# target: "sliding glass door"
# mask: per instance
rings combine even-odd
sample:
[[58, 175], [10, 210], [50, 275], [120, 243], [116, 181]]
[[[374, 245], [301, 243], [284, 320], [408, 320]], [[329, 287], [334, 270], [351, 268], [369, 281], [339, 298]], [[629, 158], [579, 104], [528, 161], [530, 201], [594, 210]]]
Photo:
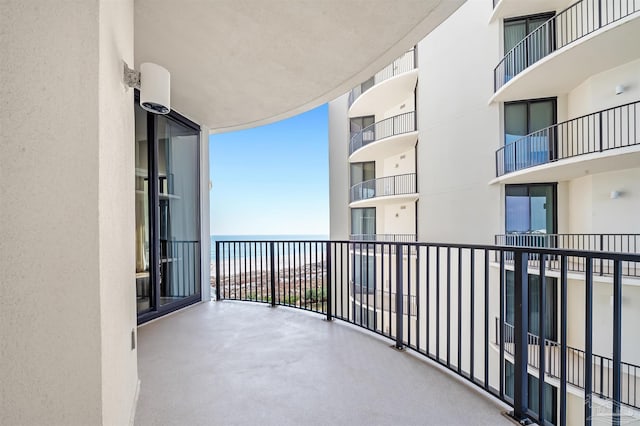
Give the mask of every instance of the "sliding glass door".
[[199, 127], [175, 113], [165, 116], [148, 113], [136, 104], [136, 288], [138, 315], [138, 322], [143, 322], [200, 300], [201, 272], [199, 208]]

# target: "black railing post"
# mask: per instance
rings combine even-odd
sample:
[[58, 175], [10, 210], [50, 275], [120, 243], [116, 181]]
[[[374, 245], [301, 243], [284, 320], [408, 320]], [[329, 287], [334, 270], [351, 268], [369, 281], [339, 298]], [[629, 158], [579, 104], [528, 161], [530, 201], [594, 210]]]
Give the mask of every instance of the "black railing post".
[[[604, 234], [600, 234], [600, 251], [605, 251], [604, 248]], [[603, 270], [604, 266], [604, 261], [602, 257], [599, 259], [600, 267], [600, 271], [599, 275], [602, 276], [604, 272]]]
[[598, 140], [599, 146], [599, 151], [602, 152], [603, 130], [603, 123], [602, 116], [603, 112], [601, 110], [598, 115], [599, 119], [599, 142]]
[[567, 290], [568, 272], [567, 255], [561, 255], [560, 262], [560, 278], [559, 282], [560, 286], [560, 352], [559, 356], [560, 360], [560, 395], [559, 422], [560, 426], [566, 426], [567, 420], [566, 410], [567, 392], [567, 318], [568, 294]]
[[621, 368], [621, 349], [622, 327], [622, 266], [620, 260], [614, 260], [613, 293], [613, 351], [612, 355], [613, 361], [613, 385], [612, 394], [613, 400], [612, 421], [613, 425], [620, 425], [621, 386], [622, 385]]
[[327, 240], [325, 249], [326, 263], [326, 273], [327, 277], [326, 296], [327, 301], [326, 318], [327, 322], [332, 320], [332, 284], [333, 286], [332, 277], [332, 262], [331, 255], [332, 257], [331, 246], [331, 242]]
[[585, 260], [585, 329], [584, 372], [584, 389], [585, 409], [584, 414], [585, 422], [585, 426], [589, 426], [592, 424], [593, 382], [592, 378], [593, 356], [593, 265], [593, 259], [588, 256]]
[[269, 248], [270, 270], [270, 278], [271, 300], [271, 306], [274, 307], [276, 306], [276, 300], [275, 265], [275, 252], [274, 243], [272, 240], [269, 244]]
[[538, 369], [539, 373], [538, 380], [538, 420], [540, 424], [545, 424], [545, 385], [546, 359], [546, 337], [545, 333], [546, 327], [546, 284], [545, 267], [546, 259], [545, 254], [539, 254], [539, 334], [539, 341]]
[[396, 342], [395, 346], [397, 350], [403, 349], [403, 264], [403, 253], [402, 244], [395, 244], [396, 258]]
[[216, 301], [220, 301], [221, 299], [220, 276], [220, 245], [221, 247], [220, 241], [216, 241], [215, 244], [216, 258], [216, 262], [215, 266], [216, 270]]
[[527, 418], [528, 400], [528, 375], [527, 371], [528, 363], [528, 276], [527, 272], [528, 266], [528, 253], [524, 251], [515, 251], [514, 273], [515, 277], [514, 318], [514, 343], [515, 347], [514, 356], [514, 399], [513, 404], [514, 410], [512, 415], [517, 421], [521, 421]]
[[602, 4], [601, 0], [598, 0], [598, 28], [601, 28], [602, 24]]

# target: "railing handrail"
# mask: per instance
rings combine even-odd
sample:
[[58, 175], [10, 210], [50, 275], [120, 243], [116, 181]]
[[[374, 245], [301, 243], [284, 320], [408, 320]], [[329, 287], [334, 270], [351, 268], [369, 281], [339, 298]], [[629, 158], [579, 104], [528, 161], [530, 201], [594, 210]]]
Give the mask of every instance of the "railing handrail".
[[381, 234], [378, 233], [374, 234], [350, 234], [350, 240], [359, 241], [374, 241], [397, 242], [412, 242], [416, 241], [416, 234], [412, 233], [386, 234]]
[[[580, 31], [570, 25], [570, 29], [576, 33], [562, 39], [565, 41], [558, 46], [557, 34], [563, 34], [561, 29], [558, 31], [559, 24], [565, 15], [582, 3], [587, 3], [587, 0], [578, 0], [556, 14], [527, 35], [505, 54], [494, 69], [494, 92], [506, 84], [506, 80], [498, 82], [497, 76], [500, 68], [508, 59], [516, 55], [516, 51], [524, 50], [527, 53], [526, 45], [533, 42], [534, 38], [544, 31], [552, 31], [553, 39], [545, 41], [553, 44], [548, 53], [534, 60], [530, 64], [527, 57], [527, 63], [523, 68], [515, 73], [512, 77], [518, 74], [537, 62], [543, 57], [552, 52], [560, 49], [577, 41], [586, 36], [622, 19], [632, 15], [640, 10], [635, 8], [635, 0], [633, 3], [633, 11], [629, 12], [630, 8], [627, 2], [627, 12], [624, 16], [620, 7], [620, 17], [602, 22], [602, 15], [601, 0], [598, 0], [598, 22], [587, 20], [587, 31]], [[593, 28], [589, 30], [589, 24], [593, 24]], [[615, 15], [615, 7], [612, 13]], [[573, 18], [567, 20], [573, 22]]]
[[[384, 119], [373, 123], [357, 132], [350, 138], [349, 149], [349, 153], [350, 155], [359, 149], [371, 143], [375, 142], [394, 136], [415, 131], [416, 130], [415, 121], [415, 111], [410, 111], [390, 117]], [[392, 123], [392, 127], [391, 132], [385, 133], [381, 136], [379, 138], [377, 128], [389, 122]], [[396, 130], [395, 122], [403, 117], [407, 117], [409, 121], [407, 126], [400, 126]], [[375, 134], [373, 139], [365, 142], [363, 136], [366, 132], [371, 132], [373, 130]], [[358, 136], [361, 139], [358, 141]]]
[[371, 179], [357, 183], [350, 188], [354, 188], [358, 186], [377, 181], [381, 181], [387, 179], [392, 179], [407, 176], [415, 175], [417, 173], [413, 172], [412, 173], [408, 173], [396, 175], [387, 176]]
[[[552, 240], [555, 242], [565, 242], [572, 243], [590, 241], [601, 243], [595, 245], [600, 245], [605, 242], [607, 247], [611, 246], [612, 237], [615, 246], [616, 239], [620, 239], [618, 245], [624, 247], [624, 242], [633, 242], [633, 248], [640, 250], [640, 234], [634, 233], [554, 233], [550, 234], [546, 233], [541, 233], [529, 232], [527, 233], [518, 233], [496, 234], [494, 237], [494, 243], [510, 246], [509, 241], [513, 241], [521, 247], [537, 247], [533, 245], [525, 245], [529, 242], [544, 240]], [[598, 242], [593, 238], [599, 238]], [[631, 248], [629, 244], [627, 244], [627, 248]], [[575, 247], [581, 249], [585, 247]], [[600, 251], [604, 248], [601, 246]]]
[[[607, 380], [613, 373], [613, 358], [595, 353], [591, 353], [593, 365], [601, 365], [599, 381], [597, 383], [605, 382], [603, 368], [607, 370], [606, 374]], [[572, 370], [572, 376], [566, 382], [584, 390], [584, 383], [581, 383], [580, 376], [583, 373], [578, 360], [578, 379], [575, 378], [575, 367], [567, 366], [568, 370]], [[627, 362], [621, 360], [620, 365], [626, 367], [627, 375], [631, 375], [632, 368], [634, 373], [633, 377], [634, 383], [638, 379], [637, 374], [640, 369], [640, 365]], [[566, 345], [567, 359], [575, 362], [574, 358], [569, 357], [569, 353], [577, 353], [584, 364], [585, 350]], [[555, 378], [559, 378], [558, 363], [555, 362], [551, 365], [546, 365], [545, 371], [545, 375]], [[539, 336], [528, 331], [528, 346], [539, 347], [540, 336]], [[505, 330], [511, 330], [503, 333], [509, 336], [513, 336], [514, 330], [514, 325], [504, 321], [503, 326]], [[549, 347], [560, 348], [562, 343], [545, 338], [545, 347]], [[636, 408], [640, 408], [629, 399], [630, 395], [627, 395], [627, 400], [620, 401], [625, 405]], [[539, 364], [534, 363], [535, 357], [530, 357], [528, 365], [539, 370]], [[599, 395], [609, 398], [611, 393], [608, 385], [607, 391], [600, 393], [594, 390]], [[496, 327], [496, 331], [499, 331], [500, 318], [495, 316]], [[511, 355], [514, 354], [512, 349], [505, 345], [505, 352]], [[495, 344], [498, 344], [500, 337], [496, 335]], [[603, 367], [606, 361], [607, 366]], [[598, 370], [594, 369], [597, 375]], [[595, 388], [596, 383], [592, 383]], [[632, 381], [629, 377], [628, 382]], [[635, 396], [635, 388], [633, 393]]]
[[[378, 71], [371, 77], [367, 80], [365, 82], [373, 79], [373, 83], [370, 88], [390, 78], [408, 71], [408, 70], [404, 70], [396, 73], [394, 69], [395, 63], [411, 54], [411, 61], [413, 62], [410, 66], [409, 70], [415, 69], [416, 65], [414, 55], [415, 57], [415, 47], [408, 50]], [[366, 92], [366, 90], [362, 91], [362, 83], [359, 84], [349, 92], [348, 104], [349, 108], [357, 98], [361, 95]], [[379, 75], [383, 73], [386, 69], [391, 69], [392, 71], [388, 77], [384, 78], [375, 78]], [[357, 87], [360, 91], [356, 96], [354, 91]]]
[[[637, 100], [608, 108], [591, 113], [589, 113], [576, 117], [557, 123], [548, 126], [537, 130], [521, 137], [512, 142], [512, 144], [527, 138], [537, 133], [552, 129], [560, 126], [568, 124], [572, 122], [591, 117], [604, 113], [636, 104], [640, 104], [640, 100]], [[503, 145], [499, 150], [506, 148]]]
[[512, 233], [500, 234], [496, 234], [495, 237], [510, 236], [542, 236], [540, 237], [549, 236], [640, 236], [640, 234], [636, 233], [548, 233], [526, 232], [514, 232]]
[[[560, 346], [560, 342], [555, 341], [547, 338], [545, 338], [545, 342], [546, 342], [548, 346]], [[607, 356], [597, 354], [593, 353], [592, 356], [595, 357], [607, 360], [608, 361], [613, 361], [613, 359]], [[582, 353], [584, 353], [583, 349], [576, 348], [567, 345], [567, 349], [570, 350]], [[631, 367], [640, 369], [640, 365], [635, 364], [621, 361], [622, 364], [627, 365]], [[540, 337], [538, 335], [528, 332], [529, 337], [530, 337], [534, 340], [538, 341]], [[509, 323], [505, 321], [504, 324], [505, 328], [513, 329], [514, 325]], [[495, 317], [496, 321], [499, 322], [499, 318]]]
[[[599, 119], [598, 128], [602, 131], [602, 117], [612, 112], [622, 111], [627, 107], [627, 115], [629, 115], [629, 109], [633, 106], [633, 113], [624, 124], [621, 120], [620, 125], [630, 126], [636, 122], [637, 106], [640, 106], [640, 100], [637, 100], [583, 115], [554, 124], [532, 132], [498, 148], [495, 153], [497, 162], [496, 175], [499, 177], [512, 172], [559, 160], [576, 157], [582, 155], [614, 149], [637, 145], [640, 141], [631, 141], [631, 135], [628, 135], [629, 143], [624, 145], [602, 148], [603, 136], [599, 134], [586, 135], [576, 132], [566, 139], [569, 143], [564, 147], [567, 151], [571, 142], [581, 137], [584, 139], [592, 136], [594, 140], [599, 142], [599, 150], [594, 147], [580, 150], [571, 148], [572, 153], [562, 153], [554, 152], [554, 158], [549, 157], [545, 162], [529, 164], [518, 168], [514, 163], [514, 170], [505, 171], [503, 162], [501, 171], [498, 166], [502, 155], [508, 150], [513, 150], [518, 151], [518, 147], [526, 152], [526, 148], [522, 148], [522, 145], [526, 145], [534, 138], [541, 135], [545, 135], [550, 138], [554, 137], [560, 138], [554, 135], [557, 130], [569, 126], [574, 125], [582, 120]], [[593, 125], [595, 130], [595, 120]]]
[[[408, 194], [412, 194], [416, 192], [415, 172], [397, 175], [387, 176], [372, 179], [357, 183], [350, 188], [350, 201], [352, 202], [384, 196], [390, 196]], [[388, 181], [393, 183], [391, 190], [383, 187], [382, 193], [378, 193], [378, 186], [383, 184]], [[369, 190], [373, 192], [367, 196], [361, 193], [357, 197], [358, 191], [362, 192], [364, 190]]]

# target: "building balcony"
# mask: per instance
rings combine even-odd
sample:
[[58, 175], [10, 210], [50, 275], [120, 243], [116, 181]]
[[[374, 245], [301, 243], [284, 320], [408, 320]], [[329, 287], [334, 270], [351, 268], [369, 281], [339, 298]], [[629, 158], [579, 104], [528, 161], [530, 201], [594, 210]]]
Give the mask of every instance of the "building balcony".
[[350, 141], [349, 150], [350, 155], [349, 160], [352, 162], [359, 162], [368, 161], [400, 154], [414, 147], [417, 141], [418, 133], [416, 130], [416, 116], [414, 111], [394, 116], [375, 123], [354, 134]]
[[352, 241], [367, 241], [390, 242], [416, 242], [416, 234], [351, 234], [349, 238]]
[[416, 173], [409, 173], [400, 175], [377, 178], [362, 182], [352, 186], [350, 190], [350, 207], [363, 207], [374, 206], [378, 203], [399, 202], [413, 199], [417, 199], [417, 194]]
[[[528, 362], [529, 368], [535, 375], [539, 375], [539, 368], [543, 366], [547, 380], [552, 386], [558, 387], [559, 379], [561, 375], [559, 354], [563, 352], [560, 343], [546, 338], [542, 343], [539, 336], [530, 332], [527, 337], [528, 351]], [[593, 352], [592, 357], [592, 394], [603, 402], [612, 398], [613, 368], [613, 359]], [[621, 403], [630, 408], [637, 418], [640, 412], [640, 365], [622, 361], [620, 374], [623, 385], [621, 389]], [[564, 351], [566, 354], [567, 384], [571, 386], [570, 392], [583, 396], [585, 380], [584, 373], [584, 363], [586, 354], [584, 350], [567, 345]], [[502, 334], [504, 349], [508, 360], [513, 363], [514, 347], [514, 326], [503, 321]], [[495, 333], [496, 339], [494, 343], [496, 348], [501, 344], [500, 337], [500, 319], [495, 317]]]
[[[536, 248], [554, 248], [568, 250], [574, 250], [598, 252], [607, 252], [633, 254], [640, 254], [640, 234], [551, 234], [529, 233], [515, 233], [495, 235], [495, 244], [501, 246], [508, 246]], [[614, 272], [614, 263], [602, 260], [591, 265], [594, 275], [611, 277]], [[632, 262], [621, 262], [621, 272], [624, 277], [640, 278], [640, 264]], [[568, 257], [567, 272], [578, 273], [585, 273], [587, 265], [580, 258]], [[556, 258], [546, 258], [546, 268], [555, 271], [559, 271], [561, 266]], [[539, 267], [540, 259], [532, 255], [529, 260], [530, 266], [535, 269]], [[506, 262], [513, 262], [513, 257], [507, 252]]]
[[[403, 419], [393, 418], [392, 423], [423, 424], [424, 418], [438, 419], [442, 409], [448, 412], [449, 391], [458, 387], [452, 375], [478, 390], [476, 398], [496, 398], [511, 407], [511, 415], [523, 424], [526, 419], [545, 424], [546, 420], [562, 425], [620, 418], [640, 419], [637, 407], [638, 358], [633, 331], [636, 301], [625, 291], [623, 300], [622, 280], [616, 272], [609, 288], [614, 296], [605, 295], [608, 312], [601, 312], [600, 295], [593, 296], [595, 271], [588, 269], [578, 291], [564, 272], [558, 278], [557, 339], [535, 339], [528, 331], [531, 318], [545, 331], [546, 315], [535, 315], [535, 309], [544, 309], [545, 292], [539, 292], [540, 302], [524, 290], [528, 271], [527, 256], [555, 258], [563, 265], [572, 257], [613, 263], [613, 271], [620, 271], [623, 262], [640, 263], [639, 254], [582, 251], [536, 247], [512, 247], [454, 244], [327, 241], [238, 241], [216, 243], [214, 284], [217, 302], [195, 307], [139, 329], [142, 389], [138, 414], [139, 424], [185, 419], [180, 415], [221, 416], [229, 423], [277, 423], [284, 414], [291, 423], [347, 423], [383, 423], [400, 403]], [[459, 395], [454, 398], [458, 412], [473, 416], [472, 424], [492, 423], [486, 411], [469, 405], [463, 392], [465, 410], [459, 410]], [[513, 253], [515, 261], [510, 267], [500, 262], [497, 272], [490, 259]], [[445, 380], [432, 383], [429, 379], [429, 367], [436, 364]], [[550, 406], [551, 416], [528, 398], [532, 393]], [[529, 387], [532, 377], [556, 388], [551, 396], [548, 386]], [[408, 393], [383, 391], [394, 387], [399, 377]], [[516, 280], [510, 292], [503, 277], [511, 270]], [[413, 400], [421, 407], [422, 420], [413, 420]], [[387, 348], [390, 343], [415, 355], [411, 358]], [[471, 420], [448, 417], [446, 423], [467, 424]], [[441, 393], [434, 402], [435, 393], [422, 395], [423, 386]], [[548, 268], [540, 268], [541, 282], [550, 274]], [[509, 314], [511, 327], [500, 327], [506, 320]], [[255, 302], [256, 307], [231, 301]], [[194, 398], [175, 398], [193, 392]]]
[[491, 183], [519, 183], [535, 181], [552, 181], [567, 180], [584, 175], [585, 168], [591, 173], [597, 173], [635, 167], [640, 163], [640, 101], [597, 112], [560, 123], [532, 133], [507, 144], [496, 151], [496, 179]]
[[418, 74], [415, 58], [415, 49], [411, 49], [368, 80], [352, 90], [349, 95], [349, 117], [372, 115], [384, 111], [391, 106], [399, 104], [412, 94], [415, 88]]
[[505, 102], [514, 100], [547, 97], [569, 92], [590, 76], [634, 60], [640, 56], [640, 45], [628, 41], [637, 39], [640, 35], [640, 2], [620, 0], [580, 0], [558, 14], [532, 32], [506, 54], [494, 70], [494, 92], [491, 102]]

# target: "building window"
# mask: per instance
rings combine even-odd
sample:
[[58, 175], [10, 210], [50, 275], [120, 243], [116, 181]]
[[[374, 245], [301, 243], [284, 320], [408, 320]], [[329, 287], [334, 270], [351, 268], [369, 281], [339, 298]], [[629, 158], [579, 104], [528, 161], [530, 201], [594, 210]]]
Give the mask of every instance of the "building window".
[[507, 81], [515, 75], [553, 51], [555, 44], [555, 37], [553, 26], [549, 25], [538, 31], [523, 43], [519, 44], [523, 40], [550, 19], [554, 17], [554, 13], [541, 14], [509, 19], [505, 20], [503, 25], [504, 31], [504, 50], [505, 56], [510, 56], [505, 63], [505, 77]]
[[[375, 116], [364, 116], [362, 117], [355, 117], [350, 119], [350, 136], [352, 139], [354, 135], [360, 132], [364, 129], [374, 124], [375, 120]], [[375, 138], [373, 134], [374, 131], [373, 126], [368, 133], [372, 134], [363, 135], [363, 140], [374, 140]]]
[[353, 262], [355, 290], [355, 293], [373, 293], [376, 287], [375, 282], [375, 268], [376, 256], [372, 254], [370, 256], [367, 252], [370, 245], [367, 243], [355, 243], [355, 249], [361, 251], [362, 255], [354, 251]]
[[[505, 103], [504, 108], [504, 116], [505, 172], [509, 172], [548, 162], [553, 159], [553, 155], [556, 151], [555, 146], [555, 139], [553, 129], [543, 130], [556, 124], [556, 99], [551, 97], [546, 99], [530, 100]], [[517, 141], [523, 139], [519, 144], [513, 144]], [[526, 139], [522, 138], [529, 135]]]
[[505, 190], [505, 230], [507, 234], [522, 233], [531, 233], [543, 235], [556, 233], [557, 216], [556, 209], [556, 190], [557, 186], [554, 182], [553, 184], [536, 184], [506, 185]]
[[367, 181], [375, 179], [375, 162], [365, 162], [361, 163], [352, 163], [350, 172], [351, 187], [357, 184]]
[[376, 229], [376, 210], [374, 206], [373, 208], [357, 208], [351, 209], [351, 234], [354, 235], [363, 237], [363, 239], [375, 239]]

